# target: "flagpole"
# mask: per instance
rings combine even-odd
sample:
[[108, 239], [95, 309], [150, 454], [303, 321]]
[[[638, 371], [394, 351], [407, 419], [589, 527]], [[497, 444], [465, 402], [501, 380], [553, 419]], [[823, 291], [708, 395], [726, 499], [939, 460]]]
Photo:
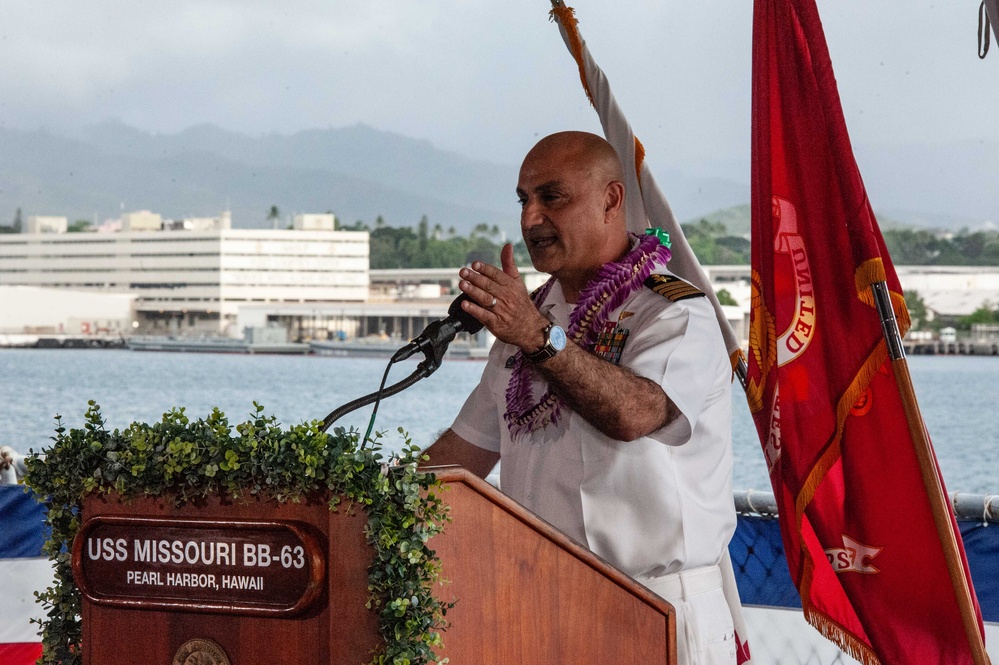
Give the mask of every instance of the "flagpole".
[[871, 287], [896, 381], [937, 531], [940, 540], [965, 631], [975, 664], [986, 665], [990, 663], [978, 625], [971, 597], [971, 593], [952, 524], [952, 511], [946, 500], [932, 448], [917, 402], [902, 343], [902, 339], [886, 281], [872, 282]]
[[744, 392], [748, 390], [748, 367], [747, 362], [743, 354], [740, 353], [736, 365], [735, 372], [736, 376], [739, 380]]

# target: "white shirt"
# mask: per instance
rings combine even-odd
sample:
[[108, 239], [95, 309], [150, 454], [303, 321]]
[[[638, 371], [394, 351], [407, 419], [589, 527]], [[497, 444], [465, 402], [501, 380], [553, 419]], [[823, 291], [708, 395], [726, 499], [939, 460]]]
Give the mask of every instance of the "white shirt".
[[[734, 531], [736, 521], [731, 490], [731, 370], [713, 308], [705, 296], [673, 301], [642, 287], [608, 318], [627, 333], [618, 364], [659, 384], [683, 414], [673, 422], [646, 437], [629, 442], [610, 439], [563, 405], [558, 423], [513, 439], [503, 418], [511, 369], [505, 367], [518, 348], [496, 341], [478, 387], [471, 393], [451, 428], [467, 442], [501, 454], [500, 486], [508, 495], [639, 582], [695, 567], [717, 564]], [[557, 281], [538, 310], [567, 330], [571, 310]], [[536, 374], [532, 390], [535, 402], [547, 387]]]

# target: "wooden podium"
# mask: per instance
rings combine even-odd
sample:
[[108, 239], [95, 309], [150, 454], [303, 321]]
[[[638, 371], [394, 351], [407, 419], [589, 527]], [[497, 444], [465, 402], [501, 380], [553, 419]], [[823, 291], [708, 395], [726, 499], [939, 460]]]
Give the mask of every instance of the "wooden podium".
[[[363, 537], [364, 516], [330, 511], [324, 500], [295, 504], [207, 502], [178, 509], [151, 498], [125, 503], [95, 496], [85, 502], [82, 525], [73, 549], [74, 576], [83, 594], [83, 665], [133, 665], [137, 663], [191, 665], [358, 665], [368, 661], [380, 643], [376, 615], [367, 608], [367, 570], [372, 554]], [[520, 665], [563, 663], [675, 663], [675, 622], [672, 606], [571, 540], [480, 479], [458, 467], [436, 469], [438, 477], [450, 488], [442, 495], [451, 508], [452, 522], [431, 542], [441, 560], [446, 583], [435, 592], [442, 600], [455, 602], [439, 656], [454, 665], [475, 664]]]

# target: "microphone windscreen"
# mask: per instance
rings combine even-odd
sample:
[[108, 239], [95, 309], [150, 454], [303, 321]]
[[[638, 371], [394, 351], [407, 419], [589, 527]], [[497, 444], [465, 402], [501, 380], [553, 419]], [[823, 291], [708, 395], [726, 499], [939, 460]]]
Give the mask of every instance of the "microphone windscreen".
[[474, 334], [483, 328], [483, 324], [473, 316], [462, 309], [461, 303], [471, 298], [468, 295], [463, 293], [450, 304], [448, 311], [448, 316], [461, 324], [461, 330], [468, 332], [470, 334]]

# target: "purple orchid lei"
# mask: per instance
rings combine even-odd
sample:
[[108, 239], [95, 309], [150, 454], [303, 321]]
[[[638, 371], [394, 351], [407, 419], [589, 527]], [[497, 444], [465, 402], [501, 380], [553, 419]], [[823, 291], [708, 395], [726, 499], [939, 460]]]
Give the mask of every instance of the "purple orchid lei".
[[[671, 256], [670, 250], [653, 235], [633, 236], [640, 239], [638, 244], [619, 261], [605, 264], [580, 292], [578, 301], [570, 316], [568, 338], [585, 350], [592, 351], [609, 315], [619, 307], [635, 292], [643, 287], [643, 283], [658, 265], [665, 265]], [[519, 350], [514, 358], [511, 377], [506, 393], [507, 410], [504, 417], [513, 438], [541, 429], [551, 424], [557, 424], [561, 413], [562, 401], [549, 389], [535, 402], [531, 386], [534, 369]], [[533, 300], [537, 306], [545, 301], [554, 283], [552, 278], [533, 294]]]

